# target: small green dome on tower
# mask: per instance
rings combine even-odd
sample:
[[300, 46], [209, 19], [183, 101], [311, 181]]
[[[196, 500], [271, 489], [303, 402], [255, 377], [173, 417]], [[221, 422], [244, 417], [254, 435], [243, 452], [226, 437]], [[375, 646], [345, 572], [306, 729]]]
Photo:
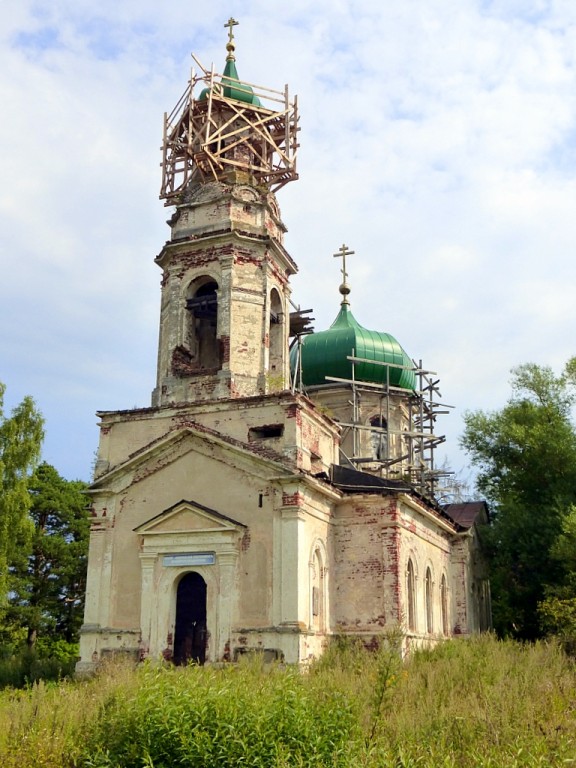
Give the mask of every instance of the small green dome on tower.
[[[229, 38], [226, 48], [228, 53], [227, 55], [225, 68], [221, 80], [221, 92], [224, 97], [229, 98], [256, 106], [262, 106], [259, 97], [254, 94], [252, 87], [240, 81], [236, 67], [234, 54], [235, 48], [233, 32], [233, 26], [239, 24], [231, 17], [225, 26], [229, 28]], [[208, 99], [209, 88], [204, 88], [200, 94], [199, 99], [201, 101]]]
[[230, 98], [257, 106], [261, 106], [260, 99], [255, 95], [251, 86], [243, 83], [239, 80], [234, 57], [229, 55], [227, 59], [223, 75], [221, 82], [223, 86], [223, 96]]
[[[345, 265], [343, 266], [344, 280], [339, 290], [343, 297], [340, 312], [328, 330], [303, 336], [300, 343], [292, 348], [290, 362], [293, 375], [302, 380], [304, 386], [322, 385], [327, 383], [326, 376], [380, 384], [387, 384], [409, 390], [416, 390], [416, 377], [414, 371], [414, 364], [396, 339], [390, 334], [366, 329], [360, 325], [350, 310], [348, 299], [350, 288], [346, 281]], [[361, 358], [363, 362], [354, 362], [347, 359], [351, 356]], [[382, 365], [378, 363], [388, 363], [391, 365]]]

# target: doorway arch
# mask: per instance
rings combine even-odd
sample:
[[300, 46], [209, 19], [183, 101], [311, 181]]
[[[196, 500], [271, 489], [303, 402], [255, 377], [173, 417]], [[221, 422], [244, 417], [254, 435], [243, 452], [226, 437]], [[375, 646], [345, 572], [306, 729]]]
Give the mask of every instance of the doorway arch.
[[192, 662], [203, 665], [205, 661], [207, 637], [206, 614], [207, 616], [206, 601], [207, 588], [206, 583], [200, 574], [193, 572], [189, 572], [182, 577], [178, 584], [176, 596], [176, 610], [174, 648], [173, 660], [176, 665], [182, 665]]

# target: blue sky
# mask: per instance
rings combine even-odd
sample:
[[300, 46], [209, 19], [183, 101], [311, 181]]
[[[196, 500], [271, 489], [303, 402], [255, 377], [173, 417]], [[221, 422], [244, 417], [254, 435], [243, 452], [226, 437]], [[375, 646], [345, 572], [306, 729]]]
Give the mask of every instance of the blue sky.
[[206, 66], [224, 67], [227, 17], [236, 16], [237, 70], [247, 81], [298, 93], [301, 118], [300, 180], [279, 191], [279, 202], [288, 231], [286, 245], [301, 269], [293, 284], [293, 300], [314, 310], [318, 330], [328, 326], [338, 311], [340, 272], [332, 255], [345, 241], [357, 254], [349, 259], [352, 310], [364, 326], [394, 334], [410, 354], [440, 375], [442, 395], [456, 410], [438, 426], [448, 437], [445, 453], [452, 467], [467, 476], [466, 459], [457, 448], [463, 410], [500, 408], [509, 394], [510, 367], [529, 361], [559, 369], [576, 351], [576, 311], [574, 307], [576, 220], [576, 5], [572, 2], [445, 0], [370, 1], [216, 2], [204, 6], [173, 0], [169, 13], [150, 0], [89, 3], [84, 0], [12, 1], [0, 32], [0, 80], [3, 183], [0, 193], [0, 251], [4, 278], [0, 283], [0, 380], [6, 384], [8, 408], [30, 393], [48, 420], [44, 455], [65, 477], [89, 479], [98, 439], [96, 411], [148, 405], [155, 380], [160, 274], [153, 261], [168, 236], [167, 211], [158, 199], [162, 115], [173, 107], [187, 83], [193, 51]]

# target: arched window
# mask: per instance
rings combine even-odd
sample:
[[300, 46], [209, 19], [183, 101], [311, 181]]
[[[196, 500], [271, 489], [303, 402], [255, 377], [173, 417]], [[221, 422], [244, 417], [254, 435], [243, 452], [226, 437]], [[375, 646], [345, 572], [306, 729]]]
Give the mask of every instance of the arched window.
[[325, 630], [325, 574], [322, 555], [319, 547], [315, 547], [310, 564], [310, 625], [313, 630], [321, 632]]
[[386, 419], [380, 415], [370, 418], [370, 426], [373, 428], [371, 434], [371, 441], [373, 458], [377, 460], [384, 460], [388, 458], [388, 436], [387, 427], [388, 427]]
[[282, 301], [279, 293], [276, 289], [272, 289], [270, 296], [269, 337], [269, 361], [268, 365], [269, 377], [269, 389], [274, 390], [280, 389], [284, 386], [283, 377], [283, 358], [284, 336], [284, 317]]
[[416, 630], [416, 618], [415, 583], [415, 578], [414, 567], [411, 559], [408, 560], [406, 575], [406, 587], [407, 609], [407, 617], [408, 629], [412, 631]]
[[208, 277], [202, 277], [192, 282], [189, 286], [186, 307], [189, 312], [187, 340], [191, 366], [197, 370], [219, 368], [221, 364], [217, 336], [218, 301], [217, 294], [218, 286], [216, 282]]
[[440, 588], [441, 611], [442, 631], [446, 637], [449, 633], [448, 616], [448, 602], [446, 576], [443, 574], [441, 579]]
[[425, 579], [425, 596], [426, 618], [426, 629], [430, 635], [433, 631], [433, 603], [432, 588], [433, 590], [432, 574], [430, 568], [427, 567]]

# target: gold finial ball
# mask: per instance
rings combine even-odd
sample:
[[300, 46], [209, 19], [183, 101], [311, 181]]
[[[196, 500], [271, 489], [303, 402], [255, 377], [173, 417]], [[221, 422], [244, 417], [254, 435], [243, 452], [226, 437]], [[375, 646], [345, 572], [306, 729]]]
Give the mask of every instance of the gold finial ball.
[[345, 282], [341, 284], [339, 288], [339, 293], [340, 291], [341, 295], [346, 296], [350, 294], [351, 290], [349, 285]]

